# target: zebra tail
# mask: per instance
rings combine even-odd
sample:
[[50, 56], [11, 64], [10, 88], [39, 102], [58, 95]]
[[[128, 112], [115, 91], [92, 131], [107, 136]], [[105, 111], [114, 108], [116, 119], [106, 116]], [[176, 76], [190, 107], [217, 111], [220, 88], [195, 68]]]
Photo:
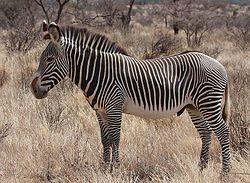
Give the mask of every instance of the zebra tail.
[[225, 100], [223, 109], [222, 114], [222, 118], [223, 118], [225, 122], [229, 122], [228, 121], [230, 117], [230, 98], [229, 89], [229, 85], [227, 82], [225, 90], [225, 97], [224, 95]]

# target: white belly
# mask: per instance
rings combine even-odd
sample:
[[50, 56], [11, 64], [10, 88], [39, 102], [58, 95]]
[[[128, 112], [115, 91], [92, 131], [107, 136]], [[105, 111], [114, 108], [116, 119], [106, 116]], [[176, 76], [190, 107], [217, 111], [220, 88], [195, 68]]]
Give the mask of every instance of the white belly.
[[190, 100], [187, 100], [187, 101], [182, 104], [181, 104], [170, 110], [165, 110], [167, 109], [162, 110], [160, 106], [160, 109], [158, 110], [152, 110], [154, 109], [149, 110], [147, 107], [145, 110], [143, 106], [141, 106], [137, 105], [131, 101], [128, 101], [124, 104], [123, 113], [130, 114], [144, 118], [157, 119], [165, 118], [175, 114], [186, 106], [186, 105], [191, 104]]

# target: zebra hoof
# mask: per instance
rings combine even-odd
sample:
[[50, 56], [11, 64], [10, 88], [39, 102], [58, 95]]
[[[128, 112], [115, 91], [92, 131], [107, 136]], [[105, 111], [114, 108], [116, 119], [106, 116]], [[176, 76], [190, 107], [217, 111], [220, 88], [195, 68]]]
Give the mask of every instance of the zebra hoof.
[[113, 162], [112, 164], [111, 162], [110, 173], [111, 173], [115, 170], [119, 169], [120, 165], [120, 162]]
[[229, 176], [227, 172], [222, 172], [220, 175], [220, 180], [223, 182], [229, 182]]
[[101, 172], [105, 173], [109, 172], [109, 170], [110, 164], [105, 162], [101, 162], [100, 164], [100, 168]]
[[201, 172], [206, 168], [207, 168], [207, 163], [201, 162], [199, 162], [198, 165], [200, 169], [200, 173]]
[[232, 167], [230, 166], [232, 165], [227, 165], [229, 166], [223, 167], [222, 173], [221, 171], [220, 177], [221, 181], [226, 182], [230, 181], [229, 180], [229, 173]]

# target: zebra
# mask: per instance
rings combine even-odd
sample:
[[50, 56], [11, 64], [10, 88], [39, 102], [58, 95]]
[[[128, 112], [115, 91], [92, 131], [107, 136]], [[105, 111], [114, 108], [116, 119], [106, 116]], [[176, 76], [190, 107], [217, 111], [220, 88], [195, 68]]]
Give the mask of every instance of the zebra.
[[34, 96], [38, 99], [45, 98], [50, 90], [63, 79], [68, 76], [82, 91], [91, 107], [95, 110], [97, 118], [99, 123], [103, 148], [103, 162], [108, 168], [119, 164], [119, 148], [122, 114], [125, 113], [151, 119], [164, 118], [176, 114], [181, 115], [186, 109], [190, 117], [200, 136], [202, 143], [199, 164], [201, 170], [207, 167], [209, 156], [209, 146], [211, 142], [211, 135], [213, 131], [216, 135], [221, 145], [222, 157], [222, 175], [228, 175], [231, 166], [229, 132], [227, 121], [230, 115], [230, 102], [228, 78], [225, 68], [216, 60], [200, 52], [185, 52], [171, 56], [145, 60], [136, 59], [128, 55], [126, 51], [116, 43], [110, 40], [105, 36], [83, 28], [71, 26], [62, 26], [53, 22], [49, 24], [44, 21], [42, 26], [43, 28], [43, 38], [49, 42], [46, 48], [41, 54], [38, 68], [31, 83], [31, 89]]

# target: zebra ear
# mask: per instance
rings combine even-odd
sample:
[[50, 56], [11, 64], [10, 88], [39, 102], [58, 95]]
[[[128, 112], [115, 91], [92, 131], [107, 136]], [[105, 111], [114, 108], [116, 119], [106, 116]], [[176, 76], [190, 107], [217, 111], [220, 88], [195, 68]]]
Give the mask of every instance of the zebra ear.
[[48, 28], [48, 32], [50, 36], [50, 40], [51, 39], [55, 41], [58, 42], [60, 38], [60, 29], [58, 25], [56, 23], [52, 22], [52, 24], [51, 22]]
[[44, 20], [42, 26], [43, 35], [43, 39], [48, 40], [46, 39], [51, 39], [51, 37], [48, 31], [48, 27], [49, 27], [47, 22], [45, 21], [47, 20]]
[[49, 31], [48, 30], [48, 22], [47, 24], [46, 20], [44, 20], [42, 26], [43, 32]]

